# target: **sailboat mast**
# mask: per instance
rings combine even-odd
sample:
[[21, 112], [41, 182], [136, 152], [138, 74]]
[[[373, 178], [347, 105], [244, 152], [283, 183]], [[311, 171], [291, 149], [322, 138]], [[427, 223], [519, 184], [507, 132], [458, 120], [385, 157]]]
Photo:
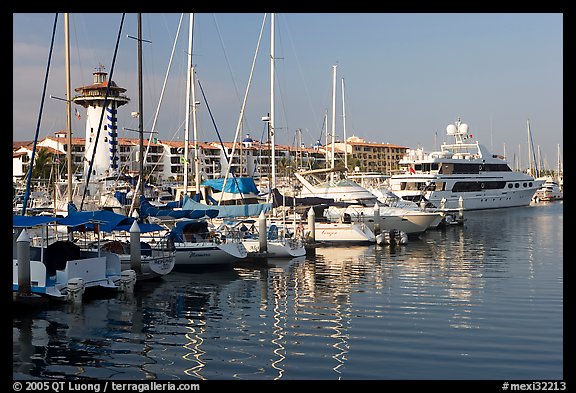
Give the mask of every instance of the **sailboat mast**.
[[197, 129], [197, 114], [196, 112], [197, 108], [197, 104], [195, 92], [195, 70], [193, 66], [191, 67], [192, 79], [191, 87], [192, 101], [192, 116], [193, 126], [194, 148], [194, 159], [195, 181], [195, 190], [197, 195], [201, 194], [200, 193], [200, 168], [199, 151]]
[[70, 52], [69, 29], [69, 13], [65, 13], [64, 16], [65, 40], [65, 61], [66, 83], [66, 107], [67, 129], [67, 147], [66, 151], [67, 163], [67, 171], [68, 203], [72, 203], [72, 162], [71, 151], [72, 143], [71, 112], [71, 90], [70, 67]]
[[[527, 120], [528, 142], [528, 155], [530, 175], [534, 177], [535, 178], [539, 177], [538, 163], [537, 163], [534, 149], [533, 145], [531, 132], [530, 127], [529, 119]], [[533, 171], [533, 163], [534, 165], [534, 174]]]
[[345, 152], [344, 153], [344, 164], [346, 172], [347, 174], [348, 168], [347, 149], [347, 145], [346, 124], [346, 119], [345, 104], [344, 83], [344, 79], [343, 77], [341, 81], [342, 87], [342, 97], [343, 119], [343, 130], [344, 148]]
[[270, 126], [271, 154], [271, 164], [272, 180], [271, 187], [276, 189], [276, 168], [275, 139], [275, 122], [274, 124], [275, 116], [274, 91], [274, 78], [275, 80], [274, 71], [275, 41], [274, 35], [275, 25], [275, 13], [271, 13], [271, 33], [270, 56], [270, 118], [269, 122]]
[[327, 124], [328, 114], [326, 109], [325, 114], [325, 122], [324, 122], [326, 127], [325, 138], [325, 166], [327, 170], [328, 168], [328, 122]]
[[139, 163], [140, 195], [144, 197], [144, 162], [143, 119], [143, 92], [142, 69], [142, 36], [141, 17], [141, 13], [137, 13], [138, 27], [138, 41], [137, 45], [138, 53], [138, 76], [139, 98], [139, 107], [138, 111], [139, 127]]
[[[331, 168], [334, 169], [335, 165], [335, 128], [336, 106], [336, 69], [337, 65], [333, 65], [333, 73], [332, 106], [332, 112], [331, 143], [332, 144], [331, 149]], [[332, 181], [334, 178], [334, 172], [332, 172], [331, 177]]]
[[560, 176], [561, 172], [561, 168], [560, 151], [560, 147], [558, 143], [557, 145], [557, 176]]
[[186, 109], [185, 114], [184, 157], [184, 195], [188, 195], [188, 168], [189, 146], [189, 134], [190, 112], [190, 101], [192, 65], [192, 47], [194, 14], [190, 12], [189, 27], [188, 56], [186, 86], [186, 92], [185, 101]]

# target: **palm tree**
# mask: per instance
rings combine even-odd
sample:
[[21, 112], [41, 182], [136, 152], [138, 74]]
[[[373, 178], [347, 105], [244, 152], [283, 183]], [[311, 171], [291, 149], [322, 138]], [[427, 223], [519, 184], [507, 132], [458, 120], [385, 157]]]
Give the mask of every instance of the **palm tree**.
[[35, 156], [34, 166], [32, 172], [32, 178], [41, 179], [48, 179], [50, 175], [52, 163], [53, 163], [53, 155], [48, 149], [40, 147], [36, 153]]

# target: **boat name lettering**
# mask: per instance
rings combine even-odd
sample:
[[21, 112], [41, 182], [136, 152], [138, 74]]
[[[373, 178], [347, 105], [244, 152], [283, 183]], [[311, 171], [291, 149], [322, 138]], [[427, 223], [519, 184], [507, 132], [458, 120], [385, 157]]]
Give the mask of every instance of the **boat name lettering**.
[[208, 253], [202, 253], [194, 252], [190, 252], [189, 258], [196, 257], [208, 257], [211, 255]]

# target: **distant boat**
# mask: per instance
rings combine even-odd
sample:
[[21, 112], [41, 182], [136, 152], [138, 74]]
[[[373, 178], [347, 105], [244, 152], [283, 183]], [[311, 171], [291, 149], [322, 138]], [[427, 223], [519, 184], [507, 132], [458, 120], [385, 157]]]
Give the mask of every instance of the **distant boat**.
[[544, 201], [550, 201], [559, 200], [563, 199], [563, 193], [558, 182], [552, 177], [548, 176], [549, 177], [542, 178], [544, 182], [534, 195], [533, 200], [537, 202]]
[[460, 197], [463, 210], [473, 210], [525, 206], [529, 204], [535, 192], [544, 182], [524, 173], [512, 171], [507, 162], [503, 157], [490, 153], [483, 144], [467, 141], [472, 138], [468, 131], [468, 125], [458, 119], [456, 124], [447, 125], [447, 136], [455, 138], [455, 143], [441, 145], [441, 151], [426, 153], [420, 149], [410, 151], [400, 162], [400, 166], [405, 169], [405, 173], [392, 175], [389, 180], [391, 191], [401, 197], [418, 203], [422, 200], [429, 202], [439, 209], [443, 200], [446, 209], [460, 209]]

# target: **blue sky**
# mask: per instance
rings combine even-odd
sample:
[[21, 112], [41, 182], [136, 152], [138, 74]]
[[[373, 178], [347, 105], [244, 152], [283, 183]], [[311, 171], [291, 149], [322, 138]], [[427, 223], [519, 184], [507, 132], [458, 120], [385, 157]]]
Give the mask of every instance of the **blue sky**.
[[[276, 96], [276, 142], [293, 145], [297, 129], [301, 129], [306, 146], [325, 136], [324, 117], [328, 112], [328, 132], [332, 130], [332, 65], [337, 65], [336, 139], [343, 139], [345, 118], [347, 136], [356, 135], [366, 140], [434, 150], [445, 138], [445, 128], [459, 117], [468, 124], [471, 134], [495, 153], [506, 154], [510, 161], [520, 154], [523, 166], [528, 165], [527, 123], [529, 119], [535, 146], [540, 146], [542, 158], [548, 167], [556, 168], [558, 143], [563, 157], [563, 15], [559, 13], [278, 13], [275, 18]], [[211, 111], [219, 133], [225, 141], [233, 140], [264, 16], [257, 13], [195, 13], [193, 60], [208, 106], [197, 87], [199, 140], [216, 141], [218, 137], [207, 108]], [[32, 140], [36, 127], [55, 14], [27, 14], [13, 14], [13, 140]], [[93, 70], [101, 63], [110, 71], [122, 14], [71, 13], [70, 18], [71, 66], [72, 88], [91, 83]], [[144, 128], [150, 131], [155, 118], [181, 14], [143, 13], [143, 38], [152, 42], [143, 44]], [[184, 140], [186, 51], [188, 44], [189, 15], [185, 13], [155, 127], [161, 140]], [[119, 109], [119, 128], [138, 129], [138, 121], [129, 115], [138, 109], [137, 42], [128, 36], [137, 36], [137, 14], [128, 12], [124, 19], [113, 77], [114, 82], [127, 89], [131, 102]], [[264, 125], [261, 118], [269, 112], [270, 71], [270, 18], [268, 14], [248, 97], [242, 135], [249, 133], [255, 139], [263, 139]], [[65, 104], [48, 96], [65, 97], [64, 16], [59, 13], [40, 133], [41, 138], [66, 128]], [[73, 120], [73, 135], [84, 137], [84, 117], [79, 121]], [[345, 82], [345, 113], [343, 117], [341, 79]], [[126, 130], [124, 136], [137, 137], [136, 133]]]

